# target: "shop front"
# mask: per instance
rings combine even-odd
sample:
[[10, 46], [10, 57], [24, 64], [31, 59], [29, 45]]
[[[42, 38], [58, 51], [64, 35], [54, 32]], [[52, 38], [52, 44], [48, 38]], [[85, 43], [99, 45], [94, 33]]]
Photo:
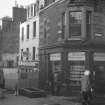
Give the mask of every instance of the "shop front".
[[68, 52], [67, 55], [63, 55], [65, 54], [61, 52], [59, 53], [53, 53], [49, 54], [50, 61], [48, 62], [50, 62], [49, 65], [48, 75], [50, 83], [51, 83], [51, 87], [52, 93], [56, 92], [57, 88], [56, 86], [57, 86], [56, 84], [60, 82], [60, 88], [66, 88], [66, 87], [68, 84], [70, 88], [73, 87], [80, 87], [81, 83], [81, 78], [85, 70], [86, 60], [86, 52]]
[[70, 85], [73, 86], [80, 86], [81, 82], [81, 78], [85, 70], [85, 63], [86, 57], [85, 56], [85, 52], [68, 52], [68, 60], [67, 58], [68, 62], [68, 65], [69, 75], [70, 73], [69, 77]]
[[19, 87], [22, 88], [29, 88], [33, 87], [37, 88], [38, 86], [38, 79], [39, 71], [38, 66], [38, 62], [29, 62], [23, 61], [19, 63], [18, 73], [19, 83]]
[[96, 52], [93, 54], [94, 66], [94, 72], [93, 70], [94, 74], [94, 89], [95, 93], [101, 94], [105, 94], [105, 53], [101, 52]]

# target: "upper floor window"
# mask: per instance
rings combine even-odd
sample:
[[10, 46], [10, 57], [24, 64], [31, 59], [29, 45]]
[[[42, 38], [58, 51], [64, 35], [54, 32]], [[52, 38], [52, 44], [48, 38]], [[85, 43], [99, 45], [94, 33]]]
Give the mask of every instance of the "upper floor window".
[[26, 48], [26, 54], [27, 52], [26, 56], [26, 60], [30, 59], [29, 58], [29, 48]]
[[36, 16], [36, 5], [34, 3], [34, 16]]
[[29, 11], [30, 9], [28, 6], [27, 11], [27, 17], [29, 17], [30, 13]]
[[23, 49], [21, 49], [21, 60], [23, 60]]
[[44, 23], [44, 37], [46, 40], [47, 34], [47, 20], [45, 20]]
[[36, 22], [37, 21], [33, 22], [33, 37], [37, 36], [36, 35]]
[[69, 14], [69, 37], [80, 37], [81, 35], [81, 28], [82, 16], [82, 12], [80, 11], [70, 11]]
[[65, 26], [66, 22], [65, 24], [66, 18], [65, 17], [65, 13], [66, 12], [62, 13], [62, 38], [64, 38], [65, 32]]
[[29, 25], [27, 25], [27, 39], [29, 39]]
[[86, 33], [88, 38], [90, 38], [91, 32], [91, 13], [93, 12], [89, 11], [86, 11]]
[[33, 4], [31, 7], [31, 16], [33, 16]]
[[24, 28], [22, 28], [22, 34], [21, 32], [22, 36], [23, 37], [21, 37], [23, 42], [24, 38]]
[[35, 60], [35, 50], [36, 50], [34, 46], [33, 49], [33, 55], [32, 59]]

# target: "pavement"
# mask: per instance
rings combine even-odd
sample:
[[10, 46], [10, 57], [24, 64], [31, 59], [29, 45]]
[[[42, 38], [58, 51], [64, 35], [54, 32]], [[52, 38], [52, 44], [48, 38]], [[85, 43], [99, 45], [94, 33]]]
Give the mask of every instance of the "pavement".
[[22, 96], [16, 96], [13, 94], [6, 94], [4, 99], [0, 99], [0, 105], [81, 105], [78, 99], [76, 98], [78, 97], [71, 97], [57, 96], [52, 96], [50, 95], [46, 97], [40, 98], [30, 98]]

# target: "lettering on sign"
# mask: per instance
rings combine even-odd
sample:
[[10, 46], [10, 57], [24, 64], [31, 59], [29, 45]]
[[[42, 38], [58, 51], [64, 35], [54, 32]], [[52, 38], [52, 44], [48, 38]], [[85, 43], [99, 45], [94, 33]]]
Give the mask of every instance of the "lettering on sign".
[[25, 66], [31, 66], [38, 67], [37, 64], [38, 66], [38, 62], [34, 62], [28, 61], [30, 62], [24, 61], [19, 61], [19, 65], [22, 66], [22, 65]]
[[73, 61], [85, 61], [85, 52], [72, 52], [68, 53], [68, 60]]
[[93, 61], [105, 61], [105, 53], [94, 53], [93, 59], [95, 60]]
[[53, 53], [55, 54], [50, 54], [50, 61], [60, 61], [61, 59], [61, 54], [59, 53]]

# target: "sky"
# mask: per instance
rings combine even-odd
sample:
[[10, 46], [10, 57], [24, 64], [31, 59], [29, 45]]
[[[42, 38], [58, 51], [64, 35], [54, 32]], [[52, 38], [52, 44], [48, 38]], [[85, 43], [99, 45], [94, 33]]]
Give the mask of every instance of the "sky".
[[30, 3], [34, 3], [36, 0], [1, 0], [0, 5], [0, 18], [5, 17], [3, 16], [8, 16], [12, 17], [12, 7], [15, 6], [15, 1], [18, 1], [16, 2], [20, 5], [26, 6], [24, 5], [29, 5]]

